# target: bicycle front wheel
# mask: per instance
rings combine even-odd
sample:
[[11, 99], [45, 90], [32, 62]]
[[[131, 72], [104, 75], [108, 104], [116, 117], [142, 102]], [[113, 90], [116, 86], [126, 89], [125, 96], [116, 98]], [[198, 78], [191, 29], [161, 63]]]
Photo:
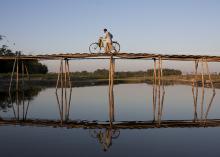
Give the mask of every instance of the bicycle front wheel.
[[120, 44], [117, 42], [113, 42], [112, 47], [113, 45], [113, 50], [116, 54], [117, 53], [120, 51]]
[[101, 48], [99, 47], [98, 43], [92, 43], [89, 47], [90, 54], [91, 53], [100, 53]]

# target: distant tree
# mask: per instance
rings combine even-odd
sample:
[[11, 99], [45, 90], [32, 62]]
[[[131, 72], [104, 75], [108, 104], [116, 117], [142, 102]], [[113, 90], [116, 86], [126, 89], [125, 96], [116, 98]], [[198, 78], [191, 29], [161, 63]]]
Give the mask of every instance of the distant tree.
[[[170, 69], [163, 69], [163, 74], [164, 76], [175, 75], [182, 75], [182, 72], [180, 70]], [[154, 69], [148, 69], [146, 75], [149, 76], [153, 76], [154, 72]], [[157, 74], [158, 73], [158, 69], [156, 69]]]
[[100, 77], [100, 76], [106, 78], [104, 77], [108, 77], [109, 73], [109, 70], [105, 69], [97, 69], [97, 70], [93, 72], [93, 75]]
[[[27, 65], [29, 73], [33, 74], [34, 73], [46, 74], [48, 71], [48, 70], [47, 66], [42, 64], [37, 61], [39, 60], [33, 60], [29, 61], [25, 60], [24, 62], [26, 66]], [[7, 73], [11, 72], [13, 67], [14, 61], [12, 60], [0, 60], [0, 73]], [[0, 55], [7, 56], [14, 56], [18, 53], [22, 53], [20, 52], [13, 53], [10, 49], [7, 49], [9, 48], [5, 45], [2, 45], [2, 47], [0, 49]], [[21, 70], [21, 63], [19, 63], [19, 66]]]

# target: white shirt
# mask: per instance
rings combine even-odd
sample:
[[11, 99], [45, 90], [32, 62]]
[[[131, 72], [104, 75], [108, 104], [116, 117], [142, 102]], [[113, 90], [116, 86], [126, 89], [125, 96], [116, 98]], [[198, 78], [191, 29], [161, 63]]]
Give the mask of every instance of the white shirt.
[[105, 34], [106, 43], [112, 43], [112, 39], [110, 34], [107, 30]]

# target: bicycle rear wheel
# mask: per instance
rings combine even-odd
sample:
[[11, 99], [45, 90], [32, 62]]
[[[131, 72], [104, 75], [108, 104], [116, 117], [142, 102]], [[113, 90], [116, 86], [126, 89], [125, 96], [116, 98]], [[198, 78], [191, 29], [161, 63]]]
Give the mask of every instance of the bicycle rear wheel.
[[92, 43], [89, 47], [90, 54], [91, 53], [100, 53], [101, 49], [98, 44], [99, 43]]
[[120, 44], [117, 42], [113, 42], [112, 47], [113, 45], [113, 51], [114, 53], [118, 53], [120, 50]]
[[116, 129], [118, 130], [112, 130], [112, 138], [114, 139], [118, 138], [120, 134], [120, 130]]

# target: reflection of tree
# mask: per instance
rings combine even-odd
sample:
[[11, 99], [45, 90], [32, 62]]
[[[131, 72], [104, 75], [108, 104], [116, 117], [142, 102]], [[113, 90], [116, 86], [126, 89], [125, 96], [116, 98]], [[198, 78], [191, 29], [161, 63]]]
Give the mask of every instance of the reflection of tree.
[[7, 112], [7, 109], [12, 107], [12, 105], [7, 92], [0, 92], [0, 98], [1, 96], [0, 103], [0, 112], [2, 109], [3, 112]]
[[27, 89], [25, 89], [22, 91], [20, 91], [16, 92], [15, 90], [11, 91], [11, 92], [9, 95], [7, 91], [0, 91], [0, 98], [1, 96], [0, 103], [0, 112], [2, 109], [6, 113], [8, 108], [12, 108], [13, 107], [13, 103], [16, 103], [16, 105], [21, 105], [23, 101], [29, 101], [34, 100], [32, 99], [38, 95], [38, 93], [43, 89], [39, 87], [31, 87]]

